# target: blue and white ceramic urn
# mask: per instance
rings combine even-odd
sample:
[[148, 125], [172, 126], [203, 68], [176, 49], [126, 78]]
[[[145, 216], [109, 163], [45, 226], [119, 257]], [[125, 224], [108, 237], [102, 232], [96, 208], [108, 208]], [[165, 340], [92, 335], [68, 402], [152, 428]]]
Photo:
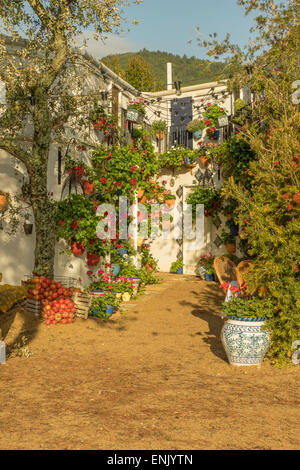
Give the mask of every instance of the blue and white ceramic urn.
[[262, 330], [262, 327], [265, 323], [265, 317], [260, 317], [254, 318], [229, 316], [223, 327], [221, 336], [222, 342], [230, 364], [238, 366], [243, 366], [260, 365], [262, 362], [270, 344], [270, 336], [268, 330]]

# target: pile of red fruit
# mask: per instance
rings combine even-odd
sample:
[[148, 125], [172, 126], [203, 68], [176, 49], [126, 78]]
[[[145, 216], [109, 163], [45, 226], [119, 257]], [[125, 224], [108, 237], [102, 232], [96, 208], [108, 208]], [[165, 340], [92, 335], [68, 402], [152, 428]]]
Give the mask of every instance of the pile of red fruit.
[[80, 292], [80, 290], [73, 287], [65, 288], [63, 287], [61, 282], [57, 282], [49, 279], [43, 276], [36, 276], [27, 282], [28, 289], [27, 294], [28, 298], [41, 301], [42, 307], [42, 317], [46, 319], [46, 324], [55, 324], [59, 322], [64, 323], [62, 324], [71, 323], [74, 319], [76, 309], [74, 304], [71, 299], [72, 295], [76, 292]]
[[74, 321], [75, 314], [76, 310], [74, 303], [69, 299], [62, 299], [58, 300], [55, 300], [51, 302], [47, 300], [42, 300], [42, 312], [41, 314], [44, 319], [47, 325], [54, 324], [61, 322], [62, 324], [71, 323]]

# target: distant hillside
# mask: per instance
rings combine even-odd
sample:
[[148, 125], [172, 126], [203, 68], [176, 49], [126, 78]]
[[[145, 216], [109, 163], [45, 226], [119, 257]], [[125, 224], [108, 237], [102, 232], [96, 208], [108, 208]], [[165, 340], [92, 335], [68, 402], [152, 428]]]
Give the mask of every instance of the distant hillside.
[[218, 78], [224, 67], [224, 63], [198, 59], [194, 56], [189, 58], [185, 55], [181, 56], [159, 51], [149, 51], [144, 49], [136, 53], [128, 53], [109, 55], [101, 59], [102, 61], [116, 73], [120, 75], [124, 78], [129, 59], [137, 55], [152, 66], [156, 82], [156, 89], [162, 90], [167, 88], [167, 70], [166, 66], [167, 62], [172, 62], [173, 66], [173, 82], [179, 79], [182, 83], [182, 87], [213, 81]]

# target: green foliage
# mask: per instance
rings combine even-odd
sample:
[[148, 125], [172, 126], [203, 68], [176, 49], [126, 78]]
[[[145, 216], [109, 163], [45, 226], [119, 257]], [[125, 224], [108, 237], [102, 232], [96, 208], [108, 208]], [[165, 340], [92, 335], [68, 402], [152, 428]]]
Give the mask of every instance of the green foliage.
[[[203, 126], [206, 127], [214, 127], [216, 126], [218, 121], [218, 117], [226, 115], [225, 109], [221, 107], [217, 104], [211, 104], [209, 103], [206, 110], [203, 114]], [[209, 124], [204, 122], [209, 121]]]
[[141, 99], [135, 99], [130, 101], [127, 109], [133, 109], [138, 111], [144, 115], [146, 114], [145, 106], [143, 104], [143, 100]]
[[125, 72], [125, 80], [138, 90], [145, 92], [154, 91], [156, 87], [156, 82], [153, 70], [152, 65], [146, 62], [143, 58], [138, 55], [134, 55], [129, 59], [126, 71]]
[[[267, 323], [271, 331], [271, 343], [269, 354], [278, 365], [290, 361], [293, 341], [299, 340], [300, 322], [300, 303], [299, 270], [300, 248], [299, 240], [300, 226], [300, 199], [299, 166], [300, 155], [299, 128], [300, 117], [299, 106], [293, 103], [293, 82], [299, 79], [299, 58], [295, 52], [300, 49], [299, 18], [299, 0], [291, 0], [283, 2], [240, 0], [247, 13], [258, 8], [259, 13], [255, 20], [254, 28], [259, 36], [243, 52], [238, 46], [231, 44], [228, 35], [223, 43], [219, 43], [215, 37], [205, 44], [210, 48], [209, 55], [231, 54], [230, 63], [236, 65], [236, 72], [231, 81], [237, 89], [247, 85], [256, 93], [256, 100], [252, 105], [251, 115], [241, 133], [243, 141], [247, 142], [255, 157], [249, 161], [249, 174], [252, 180], [243, 183], [238, 177], [227, 178], [224, 189], [224, 195], [228, 198], [237, 200], [236, 212], [241, 229], [241, 238], [248, 243], [248, 253], [253, 259], [253, 265], [246, 277], [249, 291], [265, 295], [274, 305], [273, 311], [270, 315]], [[252, 74], [247, 76], [244, 64], [252, 63]]]
[[180, 168], [185, 167], [187, 159], [189, 159], [191, 163], [194, 162], [197, 156], [197, 152], [188, 148], [182, 147], [175, 147], [168, 150], [164, 153], [159, 156], [159, 164], [161, 168], [165, 167]]
[[205, 188], [198, 186], [188, 195], [186, 202], [192, 205], [193, 209], [193, 217], [195, 220], [196, 214], [196, 206], [202, 204], [204, 205], [204, 212], [205, 216], [212, 216], [216, 214], [220, 209], [222, 200], [220, 190], [217, 190], [211, 187]]
[[162, 120], [157, 120], [152, 123], [151, 128], [153, 132], [154, 133], [158, 133], [166, 131], [167, 125], [166, 121]]
[[[148, 64], [152, 66], [155, 78], [154, 89], [153, 91], [162, 90], [167, 88], [166, 77], [166, 62], [172, 62], [173, 66], [173, 76], [174, 80], [181, 80], [183, 85], [186, 86], [210, 82], [215, 80], [224, 68], [224, 63], [222, 62], [204, 60], [198, 59], [194, 56], [189, 58], [186, 55], [182, 56], [160, 51], [149, 51], [144, 49], [136, 53], [130, 53], [110, 55], [101, 60], [117, 73], [121, 69], [124, 73], [127, 69], [129, 60], [138, 55]], [[114, 58], [119, 59], [114, 63]]]
[[200, 256], [197, 264], [205, 268], [207, 274], [214, 274], [215, 272], [213, 265], [215, 257], [210, 253], [206, 253], [208, 254], [200, 255]]
[[177, 273], [177, 270], [181, 268], [183, 268], [183, 266], [184, 266], [182, 261], [178, 259], [179, 260], [177, 260], [171, 264], [170, 271], [170, 273]]
[[204, 128], [205, 126], [203, 122], [199, 119], [194, 119], [188, 123], [186, 127], [187, 131], [193, 133], [199, 130], [205, 129]]
[[115, 308], [119, 307], [120, 303], [121, 303], [121, 299], [117, 299], [116, 294], [112, 293], [106, 293], [102, 296], [98, 295], [93, 295], [91, 306], [89, 310], [89, 316], [90, 316], [107, 319], [109, 316], [106, 310], [106, 307], [111, 306], [115, 307]]
[[231, 301], [223, 303], [222, 309], [222, 313], [228, 317], [232, 316], [239, 317], [264, 317], [267, 319], [271, 319], [274, 314], [274, 310], [275, 306], [273, 301], [269, 298], [251, 298], [253, 299], [235, 297]]
[[222, 241], [223, 245], [225, 245], [230, 244], [235, 242], [235, 237], [230, 234], [230, 233], [223, 230], [220, 237]]

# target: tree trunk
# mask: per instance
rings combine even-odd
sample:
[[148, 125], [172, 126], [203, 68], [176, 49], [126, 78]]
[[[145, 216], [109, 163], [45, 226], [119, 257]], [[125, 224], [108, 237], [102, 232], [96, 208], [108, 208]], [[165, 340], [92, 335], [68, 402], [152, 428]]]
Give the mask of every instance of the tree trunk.
[[34, 135], [32, 151], [28, 164], [30, 183], [31, 202], [34, 216], [36, 236], [34, 275], [43, 275], [53, 280], [54, 270], [55, 242], [56, 238], [55, 227], [55, 210], [53, 205], [48, 196], [47, 174], [48, 170], [48, 160], [51, 141], [51, 131], [52, 129], [48, 109], [45, 105], [46, 101], [42, 97], [41, 102], [36, 105], [34, 116]]

